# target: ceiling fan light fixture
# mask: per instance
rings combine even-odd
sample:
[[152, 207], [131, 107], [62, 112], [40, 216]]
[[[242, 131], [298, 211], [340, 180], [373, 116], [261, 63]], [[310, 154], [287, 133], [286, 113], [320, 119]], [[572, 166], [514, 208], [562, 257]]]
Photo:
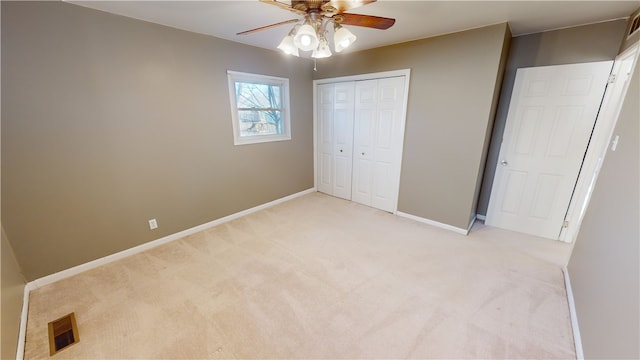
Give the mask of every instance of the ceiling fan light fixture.
[[346, 11], [378, 1], [376, 0], [293, 0], [288, 4], [282, 0], [259, 0], [262, 2], [286, 10], [293, 12], [303, 18], [292, 19], [240, 32], [235, 35], [245, 35], [287, 24], [297, 23], [294, 27], [280, 43], [277, 48], [288, 54], [300, 56], [299, 51], [312, 51], [311, 57], [316, 58], [328, 57], [332, 55], [327, 36], [327, 27], [333, 24], [333, 38], [335, 52], [341, 52], [355, 42], [357, 38], [347, 29], [342, 27], [343, 24], [382, 30], [385, 30], [393, 26], [396, 20], [392, 18], [351, 13]]
[[317, 49], [313, 50], [312, 57], [315, 58], [323, 58], [330, 57], [332, 54], [329, 47], [328, 42], [325, 38], [321, 39]]
[[307, 22], [299, 28], [294, 38], [294, 43], [300, 50], [307, 51], [313, 50], [318, 47], [319, 41], [316, 31], [313, 26], [312, 26]]
[[281, 42], [277, 47], [279, 49], [285, 53], [286, 54], [290, 55], [299, 56], [299, 51], [298, 49], [294, 43], [294, 39], [293, 35], [289, 34], [290, 35], [285, 36]]
[[339, 24], [335, 22], [334, 29], [334, 46], [336, 52], [340, 52], [349, 46], [354, 43], [357, 37], [347, 29], [343, 27]]

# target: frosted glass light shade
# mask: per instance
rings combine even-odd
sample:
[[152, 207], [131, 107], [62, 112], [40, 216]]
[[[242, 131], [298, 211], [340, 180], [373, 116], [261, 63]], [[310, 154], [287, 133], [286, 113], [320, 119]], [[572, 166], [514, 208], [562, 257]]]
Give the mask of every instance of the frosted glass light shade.
[[292, 35], [287, 35], [281, 42], [278, 46], [277, 48], [281, 50], [286, 54], [297, 56], [299, 56], [299, 51], [297, 47], [296, 47], [294, 43], [294, 39]]
[[318, 45], [319, 41], [314, 28], [310, 24], [306, 23], [299, 28], [294, 38], [294, 44], [300, 49], [304, 51], [308, 51], [316, 49]]
[[352, 44], [356, 40], [356, 36], [347, 29], [339, 25], [337, 25], [334, 32], [334, 44], [336, 52], [340, 52]]
[[330, 57], [332, 54], [329, 47], [327, 40], [323, 39], [322, 39], [319, 44], [318, 48], [313, 51], [312, 56], [314, 58], [323, 58]]

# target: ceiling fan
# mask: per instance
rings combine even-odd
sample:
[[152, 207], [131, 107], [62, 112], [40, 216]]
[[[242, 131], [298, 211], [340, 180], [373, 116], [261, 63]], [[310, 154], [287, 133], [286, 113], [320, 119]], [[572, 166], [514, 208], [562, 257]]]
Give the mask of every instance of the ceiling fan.
[[292, 55], [299, 56], [299, 50], [308, 51], [313, 51], [312, 58], [322, 58], [331, 56], [327, 38], [328, 25], [332, 23], [334, 36], [334, 48], [336, 52], [341, 52], [356, 40], [356, 36], [341, 25], [350, 25], [384, 30], [389, 28], [395, 23], [395, 19], [375, 16], [347, 13], [346, 11], [375, 2], [375, 0], [291, 0], [291, 5], [275, 0], [259, 0], [264, 3], [276, 6], [302, 16], [302, 18], [288, 20], [238, 33], [236, 35], [245, 35], [287, 24], [297, 23], [277, 47], [284, 52]]

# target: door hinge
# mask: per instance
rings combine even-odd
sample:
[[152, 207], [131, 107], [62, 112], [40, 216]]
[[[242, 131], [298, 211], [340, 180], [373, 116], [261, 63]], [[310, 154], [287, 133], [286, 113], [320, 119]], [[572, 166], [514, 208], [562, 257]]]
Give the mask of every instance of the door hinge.
[[564, 228], [568, 228], [569, 226], [569, 221], [565, 221], [564, 220], [563, 225], [562, 227]]
[[609, 84], [613, 84], [615, 82], [616, 78], [616, 74], [611, 74], [608, 79], [607, 83]]

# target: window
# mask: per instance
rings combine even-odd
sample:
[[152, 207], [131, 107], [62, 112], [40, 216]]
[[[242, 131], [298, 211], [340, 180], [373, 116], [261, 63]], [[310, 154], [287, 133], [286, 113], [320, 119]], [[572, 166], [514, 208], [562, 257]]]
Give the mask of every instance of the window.
[[630, 26], [627, 38], [628, 38], [635, 34], [640, 28], [640, 14], [637, 14], [631, 21], [631, 26]]
[[291, 139], [289, 112], [289, 79], [260, 75], [228, 71], [228, 78], [235, 145], [287, 140]]

